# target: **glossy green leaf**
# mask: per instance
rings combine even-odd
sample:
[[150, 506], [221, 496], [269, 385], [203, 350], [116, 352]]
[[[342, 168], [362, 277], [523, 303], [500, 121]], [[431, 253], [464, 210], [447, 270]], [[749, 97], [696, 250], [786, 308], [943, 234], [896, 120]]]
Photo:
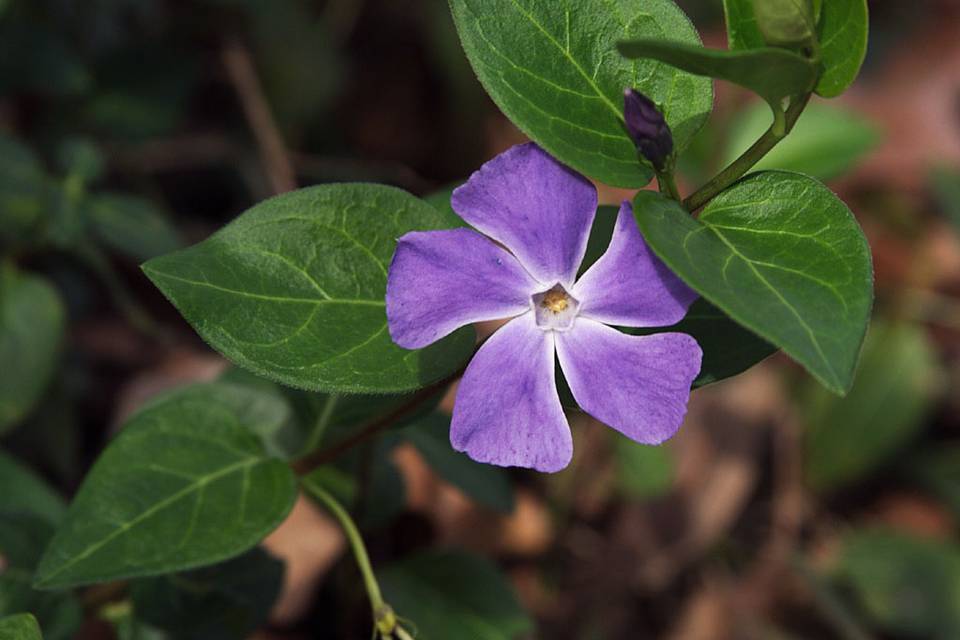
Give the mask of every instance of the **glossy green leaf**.
[[616, 55], [615, 43], [622, 39], [666, 37], [693, 45], [701, 42], [689, 20], [671, 0], [616, 0], [450, 0], [451, 9], [465, 52], [484, 87], [503, 112], [525, 133], [564, 163], [593, 178], [618, 187], [642, 187], [652, 178], [652, 170], [639, 161], [637, 152], [623, 125], [623, 90], [628, 87], [636, 88], [662, 106], [678, 150], [682, 150], [704, 123], [712, 105], [712, 83], [653, 61], [627, 61]]
[[723, 0], [723, 4], [728, 38], [728, 49], [733, 50], [740, 50], [760, 48], [768, 46], [757, 24], [752, 0]]
[[[878, 128], [863, 116], [822, 103], [809, 104], [788, 136], [775, 147], [755, 165], [754, 170], [779, 169], [804, 173], [822, 180], [827, 180], [845, 173], [879, 143], [881, 135]], [[765, 105], [759, 103], [740, 114], [731, 126], [724, 164], [728, 164], [746, 150], [765, 132], [772, 122], [770, 111]]]
[[0, 618], [0, 637], [4, 640], [42, 640], [42, 636], [39, 625], [33, 615], [26, 613]]
[[464, 454], [453, 449], [449, 439], [450, 417], [435, 411], [419, 420], [403, 431], [403, 436], [415, 446], [429, 466], [441, 477], [460, 489], [479, 504], [503, 513], [512, 512], [514, 505], [514, 495], [508, 476], [502, 468], [476, 462]]
[[445, 640], [453, 638], [481, 638], [485, 640], [511, 640], [533, 628], [533, 622], [520, 606], [510, 584], [497, 568], [484, 558], [460, 552], [427, 551], [404, 559], [387, 567], [378, 575], [385, 598], [400, 617], [411, 621], [409, 626], [416, 629], [418, 640]]
[[99, 458], [87, 476], [37, 570], [36, 585], [41, 588], [58, 588], [100, 581], [161, 574], [212, 564], [242, 553], [257, 543], [285, 518], [296, 496], [296, 481], [290, 468], [281, 460], [267, 456], [256, 434], [260, 416], [250, 411], [249, 389], [215, 384], [190, 386], [160, 399], [135, 415]]
[[823, 69], [815, 91], [823, 97], [836, 97], [845, 91], [854, 81], [866, 56], [868, 32], [868, 17], [867, 0], [831, 0], [822, 3], [819, 28], [820, 54]]
[[258, 547], [249, 552], [221, 564], [189, 572], [138, 580], [133, 584], [132, 595], [136, 617], [159, 629], [166, 630], [179, 640], [233, 640], [247, 637], [266, 621], [283, 585], [284, 564]]
[[817, 80], [817, 68], [811, 61], [791, 51], [770, 47], [746, 50], [732, 51], [710, 49], [695, 45], [665, 40], [647, 39], [618, 42], [618, 50], [626, 57], [631, 59], [652, 58], [694, 74], [730, 81], [751, 90], [772, 104], [778, 104], [784, 98], [809, 91]]
[[831, 390], [842, 394], [850, 388], [873, 300], [871, 256], [863, 234], [846, 205], [820, 183], [803, 175], [784, 172], [765, 172], [749, 176], [710, 201], [696, 220], [675, 202], [652, 192], [640, 192], [635, 199], [634, 212], [645, 238], [660, 258], [690, 286], [744, 327], [782, 349]]
[[640, 444], [618, 434], [612, 434], [618, 487], [629, 498], [647, 499], [665, 494], [673, 484], [675, 469], [674, 461], [667, 446], [649, 446]]
[[817, 490], [832, 490], [863, 478], [894, 456], [920, 429], [933, 401], [936, 384], [936, 354], [921, 328], [913, 326], [874, 322], [868, 335], [857, 379], [846, 398], [840, 399], [817, 388], [810, 388], [803, 406], [807, 430], [805, 436], [805, 473], [808, 483]]
[[138, 261], [146, 260], [177, 249], [182, 245], [176, 231], [169, 222], [164, 213], [148, 200], [132, 196], [109, 193], [90, 197], [83, 202], [83, 211], [95, 235], [109, 247]]
[[862, 609], [875, 626], [899, 637], [926, 638], [945, 640], [960, 637], [960, 549], [957, 545], [886, 530], [861, 530], [848, 535], [841, 548], [836, 578], [852, 591]]
[[44, 481], [8, 454], [0, 451], [0, 486], [3, 490], [0, 494], [0, 512], [25, 512], [38, 515], [51, 524], [56, 524], [61, 520], [66, 510], [64, 500], [48, 487]]
[[366, 184], [334, 184], [298, 190], [262, 202], [199, 245], [151, 260], [143, 269], [208, 343], [234, 362], [264, 376], [292, 386], [314, 390], [360, 393], [399, 392], [425, 386], [455, 371], [474, 349], [474, 333], [469, 326], [420, 351], [409, 351], [394, 345], [387, 330], [384, 301], [387, 271], [397, 238], [409, 231], [444, 228], [446, 218], [433, 207], [396, 188]]
[[57, 290], [41, 277], [18, 272], [11, 268], [0, 265], [0, 360], [8, 373], [0, 377], [0, 435], [25, 418], [40, 399], [56, 369], [65, 327], [65, 310]]

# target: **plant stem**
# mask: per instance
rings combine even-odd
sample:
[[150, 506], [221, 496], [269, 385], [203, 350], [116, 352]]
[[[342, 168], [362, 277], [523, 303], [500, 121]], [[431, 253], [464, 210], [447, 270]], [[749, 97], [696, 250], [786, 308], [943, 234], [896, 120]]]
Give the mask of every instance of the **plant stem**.
[[[745, 174], [764, 156], [772, 149], [790, 132], [809, 101], [810, 94], [808, 93], [797, 98], [793, 98], [784, 116], [784, 122], [775, 121], [767, 131], [747, 150], [706, 184], [683, 201], [683, 205], [688, 211], [693, 212], [699, 209]], [[782, 123], [782, 132], [779, 130]]]
[[396, 617], [391, 607], [384, 602], [380, 588], [372, 568], [368, 554], [358, 529], [348, 513], [331, 494], [318, 484], [307, 478], [302, 480], [303, 485], [311, 495], [317, 498], [338, 521], [349, 543], [363, 579], [370, 603], [374, 621], [377, 631], [385, 638], [391, 637], [393, 633], [398, 631]]
[[874, 640], [873, 636], [863, 629], [860, 624], [828, 585], [810, 568], [802, 557], [798, 556], [794, 560], [794, 567], [796, 572], [803, 580], [810, 591], [816, 608], [843, 640]]
[[682, 201], [672, 171], [657, 174], [658, 183], [660, 192], [679, 202]]
[[309, 434], [303, 447], [304, 453], [309, 453], [318, 447], [321, 442], [332, 417], [339, 400], [339, 396], [335, 394], [329, 394]]

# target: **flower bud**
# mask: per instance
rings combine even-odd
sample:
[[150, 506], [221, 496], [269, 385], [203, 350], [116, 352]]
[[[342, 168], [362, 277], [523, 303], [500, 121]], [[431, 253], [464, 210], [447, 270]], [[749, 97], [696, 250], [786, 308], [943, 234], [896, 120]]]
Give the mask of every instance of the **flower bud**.
[[753, 0], [754, 11], [758, 28], [767, 44], [775, 46], [795, 46], [808, 44], [814, 40], [815, 36], [814, 7], [809, 0]]
[[665, 168], [667, 160], [673, 150], [673, 141], [671, 132], [662, 114], [652, 100], [634, 89], [627, 88], [624, 93], [624, 118], [626, 127], [640, 154], [650, 162], [658, 172]]

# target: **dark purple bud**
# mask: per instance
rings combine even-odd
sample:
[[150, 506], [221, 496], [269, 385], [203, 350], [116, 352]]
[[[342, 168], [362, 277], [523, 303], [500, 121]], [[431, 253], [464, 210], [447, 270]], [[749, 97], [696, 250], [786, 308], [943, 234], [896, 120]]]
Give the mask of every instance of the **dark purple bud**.
[[644, 95], [634, 89], [629, 88], [624, 91], [624, 117], [626, 127], [638, 150], [642, 156], [652, 163], [657, 170], [661, 171], [665, 168], [667, 159], [673, 151], [673, 141], [671, 132], [662, 114], [657, 108], [654, 102]]

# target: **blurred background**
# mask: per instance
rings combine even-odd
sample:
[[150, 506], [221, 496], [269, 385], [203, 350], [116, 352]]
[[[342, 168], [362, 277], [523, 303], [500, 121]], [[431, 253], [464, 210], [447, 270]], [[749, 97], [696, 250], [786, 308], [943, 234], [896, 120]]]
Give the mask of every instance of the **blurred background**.
[[[791, 136], [762, 164], [814, 174], [840, 194], [864, 227], [874, 252], [877, 302], [857, 381], [847, 399], [834, 398], [779, 354], [736, 378], [694, 392], [686, 424], [672, 441], [657, 449], [636, 445], [582, 416], [573, 419], [576, 457], [568, 470], [552, 476], [512, 470], [481, 481], [439, 441], [398, 440], [375, 447], [376, 477], [350, 495], [373, 506], [360, 517], [376, 568], [426, 547], [469, 549], [502, 569], [534, 624], [518, 624], [519, 637], [563, 639], [886, 638], [960, 638], [960, 116], [960, 4], [954, 0], [870, 0], [871, 41], [862, 77], [840, 100], [813, 103]], [[0, 10], [0, 327], [0, 447], [68, 497], [120, 423], [145, 400], [172, 386], [236, 373], [205, 345], [137, 269], [143, 260], [204, 238], [258, 200], [295, 187], [343, 180], [390, 183], [422, 196], [446, 192], [491, 156], [524, 139], [483, 92], [464, 58], [444, 0], [1, 0]], [[257, 619], [256, 638], [368, 638], [369, 612], [341, 535], [320, 509], [304, 500], [265, 546], [287, 564], [282, 590], [267, 620]], [[720, 83], [710, 123], [682, 158], [680, 189], [688, 194], [767, 127], [768, 112], [742, 91]], [[52, 596], [12, 588], [0, 572], [0, 612], [27, 605], [46, 621], [47, 637], [108, 638], [123, 632], [111, 593], [85, 592], [69, 616]], [[681, 0], [710, 46], [726, 46], [720, 0]], [[423, 590], [407, 604], [442, 627], [442, 595]], [[486, 637], [479, 626], [469, 633], [452, 626], [445, 638]], [[614, 203], [630, 194], [601, 186], [601, 200]]]

